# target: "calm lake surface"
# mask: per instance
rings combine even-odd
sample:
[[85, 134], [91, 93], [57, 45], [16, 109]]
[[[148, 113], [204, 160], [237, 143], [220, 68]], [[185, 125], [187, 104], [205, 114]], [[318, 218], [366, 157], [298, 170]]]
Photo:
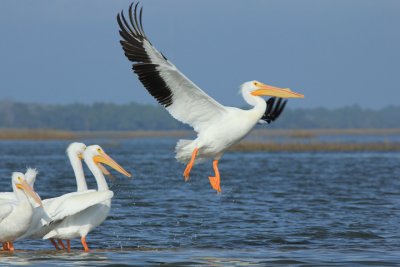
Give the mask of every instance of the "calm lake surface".
[[[49, 241], [37, 240], [24, 240], [14, 243], [17, 250], [14, 254], [0, 252], [0, 264], [65, 265], [90, 265], [95, 266], [119, 264], [125, 266], [253, 266], [400, 266], [400, 153], [303, 153], [227, 152], [220, 162], [222, 194], [216, 194], [209, 185], [208, 176], [213, 174], [211, 162], [194, 166], [189, 183], [184, 183], [182, 174], [185, 167], [175, 161], [173, 151], [177, 140], [173, 138], [147, 139], [127, 140], [82, 140], [87, 144], [100, 144], [108, 154], [134, 175], [132, 180], [113, 172], [116, 179], [109, 183], [115, 194], [109, 219], [87, 236], [91, 253], [83, 253], [79, 240], [73, 240], [71, 253], [53, 251]], [[11, 171], [24, 171], [28, 165], [39, 170], [35, 188], [42, 198], [52, 197], [76, 190], [75, 180], [65, 152], [68, 141], [0, 141], [0, 191], [10, 191]], [[86, 168], [89, 185], [94, 188], [94, 179]]]

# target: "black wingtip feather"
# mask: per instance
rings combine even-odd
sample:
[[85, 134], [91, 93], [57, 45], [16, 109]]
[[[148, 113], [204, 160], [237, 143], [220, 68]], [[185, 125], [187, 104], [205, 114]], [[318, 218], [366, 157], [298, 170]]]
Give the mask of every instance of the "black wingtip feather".
[[278, 99], [275, 104], [276, 97], [271, 97], [273, 98], [270, 98], [266, 101], [267, 105], [266, 110], [262, 118], [260, 119], [266, 121], [267, 123], [271, 123], [271, 122], [276, 120], [280, 115], [286, 106], [287, 100], [284, 100], [282, 103], [282, 98], [278, 98]]
[[[135, 74], [137, 74], [139, 79], [152, 96], [156, 98], [159, 103], [166, 107], [172, 105], [173, 92], [172, 92], [162, 77], [158, 68], [160, 66], [152, 62], [144, 46], [145, 40], [151, 44], [145, 35], [142, 18], [143, 14], [143, 7], [139, 8], [139, 2], [130, 4], [128, 17], [126, 18], [122, 10], [117, 16], [117, 21], [120, 28], [119, 32], [122, 39], [120, 43], [124, 51], [125, 56], [134, 63], [132, 68]], [[164, 59], [166, 60], [166, 58], [163, 54]]]
[[166, 107], [170, 106], [172, 103], [172, 92], [168, 88], [165, 82], [159, 74], [156, 64], [141, 63], [133, 65], [133, 69], [135, 73], [139, 76], [139, 79], [153, 97], [155, 97], [159, 103]]
[[144, 37], [146, 37], [143, 27], [142, 20], [143, 7], [141, 7], [139, 17], [139, 22], [140, 22], [139, 26]]

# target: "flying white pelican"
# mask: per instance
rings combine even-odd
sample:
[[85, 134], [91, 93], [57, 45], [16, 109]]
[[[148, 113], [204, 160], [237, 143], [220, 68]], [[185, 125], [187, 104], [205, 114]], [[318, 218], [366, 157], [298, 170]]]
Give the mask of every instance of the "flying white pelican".
[[[67, 239], [68, 252], [70, 250], [70, 240], [75, 238], [80, 237], [85, 253], [89, 251], [86, 241], [86, 237], [88, 233], [103, 222], [107, 218], [111, 205], [111, 200], [113, 193], [109, 188], [99, 164], [105, 164], [126, 176], [132, 176], [118, 164], [109, 156], [107, 155], [101, 147], [97, 145], [87, 147], [84, 153], [84, 158], [85, 162], [93, 174], [97, 182], [98, 190], [93, 192], [88, 191], [73, 195], [64, 201], [61, 206], [57, 207], [57, 210], [47, 210], [56, 223], [55, 227], [42, 238], [46, 239], [50, 238]], [[61, 223], [57, 223], [58, 219]]]
[[198, 137], [194, 140], [179, 140], [176, 146], [176, 159], [183, 163], [188, 163], [183, 175], [187, 182], [190, 173], [195, 161], [199, 162], [212, 157], [215, 175], [209, 177], [210, 183], [214, 189], [220, 192], [220, 176], [218, 168], [218, 161], [227, 149], [245, 137], [261, 119], [266, 111], [267, 105], [261, 96], [269, 96], [281, 98], [304, 98], [302, 94], [296, 93], [287, 88], [283, 89], [254, 81], [245, 82], [241, 87], [241, 93], [245, 101], [254, 108], [244, 110], [233, 107], [225, 107], [210, 97], [183, 74], [161, 53], [151, 44], [144, 32], [142, 22], [142, 8], [138, 11], [138, 3], [133, 7], [133, 2], [129, 8], [129, 15], [127, 20], [122, 12], [116, 16], [120, 28], [121, 44], [127, 58], [133, 62], [133, 71], [137, 74], [139, 79], [152, 96], [156, 98], [159, 103], [164, 106], [174, 118], [193, 127]]
[[3, 250], [10, 251], [14, 251], [13, 241], [23, 234], [28, 229], [33, 213], [34, 206], [32, 206], [31, 199], [35, 201], [37, 204], [42, 205], [40, 198], [38, 196], [28, 184], [23, 173], [15, 172], [12, 175], [12, 184], [13, 192], [15, 196], [14, 199], [0, 199], [0, 241], [3, 245]]

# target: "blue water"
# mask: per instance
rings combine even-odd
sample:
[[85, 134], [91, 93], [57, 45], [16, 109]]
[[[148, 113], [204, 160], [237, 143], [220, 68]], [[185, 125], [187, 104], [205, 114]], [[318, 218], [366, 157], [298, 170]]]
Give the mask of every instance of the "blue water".
[[[259, 266], [398, 266], [400, 262], [400, 153], [254, 153], [227, 152], [220, 162], [222, 194], [216, 194], [210, 187], [207, 176], [213, 174], [210, 162], [196, 166], [191, 173], [191, 180], [185, 184], [182, 175], [184, 166], [175, 161], [173, 151], [176, 139], [161, 139], [103, 140], [82, 140], [87, 144], [100, 144], [108, 154], [134, 175], [132, 180], [115, 173], [115, 180], [109, 182], [115, 194], [109, 219], [87, 236], [91, 253], [82, 253], [79, 239], [72, 242], [73, 249], [71, 253], [53, 251], [48, 241], [36, 240], [24, 240], [14, 243], [17, 250], [14, 254], [0, 252], [0, 264], [65, 265], [102, 265], [123, 264], [133, 266]], [[0, 191], [10, 191], [10, 172], [15, 171], [24, 171], [27, 166], [36, 167], [40, 172], [34, 187], [43, 199], [75, 190], [75, 180], [64, 151], [69, 142], [63, 141], [0, 141]], [[94, 187], [94, 180], [86, 169], [89, 184]]]

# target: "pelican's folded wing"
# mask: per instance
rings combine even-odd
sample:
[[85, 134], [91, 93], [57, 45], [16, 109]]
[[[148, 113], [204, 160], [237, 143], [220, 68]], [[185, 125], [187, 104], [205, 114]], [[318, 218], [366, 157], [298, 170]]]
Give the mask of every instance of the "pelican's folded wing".
[[17, 240], [42, 238], [44, 234], [48, 233], [47, 232], [46, 229], [50, 230], [49, 226], [53, 221], [46, 212], [44, 207], [39, 206], [39, 207], [34, 208], [34, 210], [30, 225], [26, 232], [21, 236], [17, 238]]
[[0, 200], [16, 200], [15, 193], [13, 192], [4, 192], [0, 193]]
[[13, 210], [13, 206], [11, 202], [7, 200], [0, 200], [0, 222], [2, 222]]
[[90, 207], [112, 198], [113, 196], [113, 192], [109, 190], [107, 191], [97, 191], [71, 195], [59, 202], [57, 207], [51, 211], [47, 211], [50, 217], [55, 221], [61, 220], [68, 216], [76, 214]]
[[151, 95], [156, 98], [159, 103], [164, 106], [171, 115], [176, 119], [182, 122], [190, 125], [198, 132], [202, 129], [206, 128], [213, 120], [218, 120], [225, 112], [225, 107], [220, 104], [204, 92], [183, 74], [162, 54], [152, 45], [145, 35], [142, 24], [142, 9], [138, 10], [138, 4], [136, 4], [133, 11], [132, 4], [129, 9], [129, 22], [124, 16], [123, 12], [117, 16], [118, 23], [120, 28], [120, 34], [122, 38], [120, 42], [128, 59], [133, 62], [133, 71], [137, 74], [139, 79]]
[[77, 192], [73, 192], [67, 193], [58, 197], [51, 198], [43, 200], [43, 205], [46, 211], [50, 214], [56, 210], [65, 200], [73, 196], [79, 195], [82, 194], [86, 194], [90, 192], [96, 192], [98, 191], [92, 189], [90, 190], [81, 191]]

